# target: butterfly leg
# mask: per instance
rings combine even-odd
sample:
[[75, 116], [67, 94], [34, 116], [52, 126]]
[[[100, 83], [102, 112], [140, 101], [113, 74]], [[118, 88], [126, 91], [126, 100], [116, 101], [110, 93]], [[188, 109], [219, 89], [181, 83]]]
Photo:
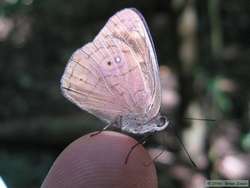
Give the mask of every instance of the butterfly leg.
[[91, 137], [94, 136], [98, 135], [99, 134], [107, 129], [112, 126], [114, 127], [115, 123], [117, 125], [118, 123], [118, 125], [122, 123], [120, 123], [122, 116], [118, 116], [120, 117], [116, 118], [116, 120], [108, 124], [101, 130], [100, 130], [97, 132], [90, 135]]
[[157, 161], [155, 160], [160, 157], [165, 151], [163, 150], [161, 151], [155, 156], [153, 158], [150, 162], [144, 164], [146, 167], [149, 166], [155, 162], [153, 161]]
[[109, 124], [104, 127], [104, 128], [100, 130], [95, 133], [91, 134], [90, 137], [96, 136], [97, 135], [109, 128], [112, 124], [113, 123], [109, 123]]
[[153, 135], [152, 134], [144, 136], [141, 140], [132, 146], [128, 152], [128, 154], [126, 156], [125, 160], [125, 164], [127, 164], [130, 156], [135, 148], [139, 145], [142, 144], [142, 145], [145, 144], [147, 139]]

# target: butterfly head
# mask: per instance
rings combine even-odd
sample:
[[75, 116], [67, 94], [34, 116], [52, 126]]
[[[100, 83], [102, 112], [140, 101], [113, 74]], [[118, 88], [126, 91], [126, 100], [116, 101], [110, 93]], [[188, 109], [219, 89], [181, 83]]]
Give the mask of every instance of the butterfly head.
[[165, 116], [164, 116], [159, 115], [154, 118], [148, 121], [143, 121], [143, 119], [139, 119], [135, 117], [131, 116], [125, 116], [121, 117], [120, 126], [122, 130], [130, 133], [143, 135], [141, 134], [143, 134], [156, 132], [164, 130], [168, 125], [169, 122]]

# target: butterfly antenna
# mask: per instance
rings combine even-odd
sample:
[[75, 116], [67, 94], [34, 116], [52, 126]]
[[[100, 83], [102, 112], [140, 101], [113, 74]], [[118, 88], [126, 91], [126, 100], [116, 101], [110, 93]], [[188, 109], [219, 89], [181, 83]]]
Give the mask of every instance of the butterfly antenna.
[[171, 122], [169, 125], [173, 131], [178, 141], [182, 147], [185, 153], [188, 157], [194, 167], [197, 168], [197, 166], [194, 161], [193, 161], [186, 148], [181, 140], [181, 139], [179, 135], [175, 129], [172, 125]]
[[217, 120], [215, 119], [200, 118], [194, 118], [184, 117], [185, 120], [192, 120], [205, 121], [215, 122]]

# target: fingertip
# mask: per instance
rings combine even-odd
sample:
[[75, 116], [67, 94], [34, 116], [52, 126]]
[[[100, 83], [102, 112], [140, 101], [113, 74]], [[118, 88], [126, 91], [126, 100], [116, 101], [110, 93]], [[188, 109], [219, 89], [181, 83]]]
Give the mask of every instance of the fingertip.
[[78, 139], [69, 145], [59, 156], [54, 163], [44, 181], [41, 188], [61, 188], [68, 187], [81, 188], [85, 187], [98, 188], [114, 188], [112, 187], [129, 188], [141, 187], [148, 188], [157, 188], [157, 178], [154, 163], [148, 166], [144, 164], [149, 164], [152, 159], [142, 145], [138, 145], [133, 151], [130, 156], [127, 164], [124, 163], [130, 148], [138, 142], [134, 139], [124, 134], [110, 131], [104, 131], [94, 136], [91, 136], [92, 133], [86, 135]]

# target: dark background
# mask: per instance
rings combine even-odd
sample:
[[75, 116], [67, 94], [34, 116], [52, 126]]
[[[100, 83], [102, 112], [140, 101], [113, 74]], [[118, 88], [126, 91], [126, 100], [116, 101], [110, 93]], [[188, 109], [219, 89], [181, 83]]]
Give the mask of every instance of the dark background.
[[[119, 0], [114, 1], [108, 0], [73, 0], [69, 1], [53, 0], [0, 0], [0, 136], [0, 175], [9, 187], [16, 188], [39, 187], [56, 156], [73, 140], [91, 131], [100, 130], [103, 124], [94, 117], [79, 109], [62, 97], [60, 90], [60, 79], [67, 61], [73, 52], [87, 42], [91, 41], [105, 23], [116, 11], [128, 7], [135, 7], [142, 13], [147, 21], [154, 40], [161, 70], [163, 93], [163, 98], [162, 112], [166, 113], [182, 138], [184, 143], [200, 170], [194, 170], [175, 137], [170, 133], [160, 133], [148, 142], [147, 146], [150, 152], [155, 155], [164, 148], [164, 153], [156, 160], [156, 164], [159, 177], [159, 187], [203, 187], [205, 179], [249, 179], [250, 147], [250, 129], [249, 125], [250, 107], [250, 4], [249, 0], [229, 0], [225, 1], [213, 0], [197, 1], [193, 0]], [[215, 119], [216, 121], [187, 120], [187, 117], [209, 119]]]

